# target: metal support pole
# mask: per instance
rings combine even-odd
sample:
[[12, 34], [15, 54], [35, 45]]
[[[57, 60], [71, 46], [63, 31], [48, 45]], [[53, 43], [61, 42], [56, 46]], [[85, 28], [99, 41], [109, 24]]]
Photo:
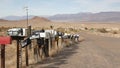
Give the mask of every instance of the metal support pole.
[[26, 11], [27, 17], [27, 27], [28, 25], [28, 7], [26, 7]]
[[5, 68], [5, 45], [3, 43], [1, 46], [1, 68]]

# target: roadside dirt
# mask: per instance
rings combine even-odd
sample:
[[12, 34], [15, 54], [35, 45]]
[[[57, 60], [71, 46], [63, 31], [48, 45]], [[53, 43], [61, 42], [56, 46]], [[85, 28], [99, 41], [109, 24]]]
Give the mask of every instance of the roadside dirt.
[[34, 65], [32, 65], [28, 68], [120, 68], [120, 39], [116, 38], [109, 37], [105, 37], [96, 35], [88, 34], [85, 32], [81, 32], [80, 35], [85, 38], [85, 40], [77, 44], [75, 44], [69, 47], [64, 48], [59, 54], [52, 58], [48, 58], [44, 61]]

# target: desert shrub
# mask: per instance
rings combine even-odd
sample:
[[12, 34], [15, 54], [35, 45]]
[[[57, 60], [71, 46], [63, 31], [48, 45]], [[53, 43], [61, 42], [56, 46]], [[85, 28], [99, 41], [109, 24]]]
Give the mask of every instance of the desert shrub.
[[65, 30], [65, 28], [60, 27], [56, 29], [58, 30], [56, 31], [64, 32]]
[[73, 28], [69, 28], [69, 31], [73, 31], [74, 29]]
[[50, 24], [50, 28], [53, 29], [55, 27], [51, 25]]
[[96, 30], [93, 28], [88, 29], [91, 31], [92, 31]]
[[87, 26], [86, 28], [85, 26], [85, 30], [88, 30]]
[[0, 32], [5, 31], [6, 31], [10, 28], [9, 27], [5, 27], [4, 26], [0, 27]]
[[113, 34], [118, 34], [118, 32], [116, 31], [112, 31]]
[[73, 32], [78, 32], [78, 30], [76, 29], [74, 29]]
[[107, 32], [105, 28], [100, 28], [102, 29], [98, 29], [97, 31], [103, 33], [108, 33], [108, 30]]

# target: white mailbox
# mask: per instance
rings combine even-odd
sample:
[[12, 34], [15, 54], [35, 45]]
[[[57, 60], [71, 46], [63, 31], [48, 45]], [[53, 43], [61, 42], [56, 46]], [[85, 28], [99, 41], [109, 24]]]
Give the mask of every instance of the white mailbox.
[[58, 32], [54, 30], [45, 30], [45, 32], [50, 33], [50, 36], [53, 37], [54, 37], [58, 35]]
[[54, 37], [53, 32], [54, 34], [54, 30], [45, 30], [45, 33], [50, 33], [50, 37]]
[[25, 28], [11, 28], [13, 29], [9, 29], [7, 32], [8, 35], [11, 36], [26, 36], [27, 34], [25, 33], [27, 33]]
[[31, 35], [30, 38], [31, 39], [44, 38], [50, 38], [50, 33], [46, 32], [38, 32], [36, 33]]
[[50, 38], [50, 33], [46, 32], [42, 33], [40, 33], [40, 37], [43, 38]]

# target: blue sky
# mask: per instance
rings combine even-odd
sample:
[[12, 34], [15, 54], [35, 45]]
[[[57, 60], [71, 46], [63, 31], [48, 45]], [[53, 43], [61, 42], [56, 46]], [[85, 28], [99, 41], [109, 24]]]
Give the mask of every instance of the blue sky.
[[48, 15], [63, 14], [75, 13], [84, 12], [96, 12], [94, 13], [98, 12], [113, 11], [120, 11], [120, 0], [0, 0], [0, 17], [8, 16], [12, 15], [21, 16], [25, 15], [25, 11], [24, 7], [27, 6], [29, 7], [29, 15]]

